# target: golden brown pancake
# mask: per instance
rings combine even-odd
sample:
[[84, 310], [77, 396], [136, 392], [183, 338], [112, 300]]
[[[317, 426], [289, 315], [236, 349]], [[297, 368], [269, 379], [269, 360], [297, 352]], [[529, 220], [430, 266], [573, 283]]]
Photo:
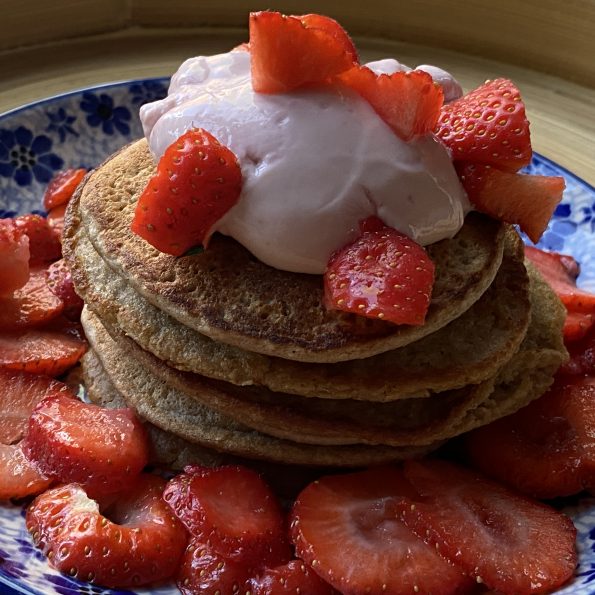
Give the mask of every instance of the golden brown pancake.
[[406, 345], [438, 330], [465, 312], [489, 287], [501, 263], [506, 225], [472, 212], [455, 238], [434, 244], [427, 249], [436, 266], [436, 279], [426, 323], [420, 326], [399, 326], [346, 313], [326, 310], [322, 303], [322, 277], [285, 272], [264, 265], [233, 240], [218, 235], [203, 254], [177, 258], [161, 253], [130, 231], [136, 202], [155, 168], [145, 140], [140, 140], [116, 153], [86, 178], [68, 207], [65, 228], [66, 247], [76, 230], [78, 217], [95, 249], [107, 263], [150, 303], [187, 326], [217, 341], [258, 353], [300, 361], [334, 362], [367, 357]]

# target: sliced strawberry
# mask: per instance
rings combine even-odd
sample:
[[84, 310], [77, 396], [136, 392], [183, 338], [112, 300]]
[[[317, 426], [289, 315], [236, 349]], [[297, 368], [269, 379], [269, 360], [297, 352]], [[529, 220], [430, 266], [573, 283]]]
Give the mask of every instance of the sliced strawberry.
[[70, 199], [79, 184], [83, 179], [87, 173], [87, 169], [68, 169], [57, 173], [47, 186], [43, 199], [43, 206], [48, 211], [54, 208], [67, 203]]
[[159, 162], [156, 175], [151, 178], [138, 202], [131, 228], [133, 232], [141, 236], [160, 251], [177, 256], [182, 255], [190, 248], [207, 242], [213, 226], [239, 199], [242, 181], [240, 166], [234, 154], [209, 133], [201, 129], [194, 129], [187, 132], [168, 147]]
[[587, 487], [595, 486], [595, 395], [595, 386], [558, 385], [536, 401], [514, 414], [474, 431], [466, 437], [465, 443], [468, 456], [475, 466], [486, 475], [511, 486], [528, 495], [538, 498], [552, 498], [576, 494]]
[[468, 582], [459, 570], [439, 557], [435, 551], [412, 533], [396, 516], [396, 504], [402, 497], [416, 494], [397, 468], [382, 468], [357, 473], [324, 477], [305, 488], [297, 498], [291, 516], [291, 532], [297, 555], [313, 568], [317, 574], [345, 595], [355, 595], [363, 593], [384, 593], [394, 595], [421, 593], [443, 594], [459, 592]]
[[532, 154], [528, 121], [525, 112], [525, 108], [518, 89], [510, 80], [500, 78], [486, 83], [462, 97], [443, 106], [435, 133], [451, 151], [454, 160], [494, 166], [505, 171], [515, 172], [530, 163]]
[[83, 485], [91, 498], [121, 491], [145, 468], [149, 458], [149, 443], [143, 426], [131, 409], [106, 409], [60, 395], [46, 398], [36, 406], [29, 420], [28, 431], [23, 441], [23, 450], [29, 459], [35, 462], [42, 472], [65, 483], [75, 482]]
[[49, 395], [68, 391], [67, 385], [48, 377], [17, 371], [5, 370], [0, 368], [0, 400], [2, 404], [0, 411], [0, 444], [8, 445], [17, 443], [21, 440], [27, 427], [29, 417], [36, 405]]
[[[561, 366], [558, 373], [559, 375], [582, 376], [595, 376], [595, 326], [581, 339], [568, 345], [568, 350], [570, 354], [570, 360]], [[571, 380], [572, 384], [577, 381]]]
[[16, 225], [12, 219], [0, 219], [0, 296], [9, 295], [22, 287], [26, 284], [29, 277], [29, 239]]
[[256, 92], [267, 93], [284, 93], [306, 85], [328, 82], [333, 77], [350, 68], [357, 60], [357, 53], [347, 33], [332, 19], [318, 15], [294, 16], [286, 16], [276, 12], [263, 11], [251, 13], [249, 19], [252, 86]]
[[595, 323], [595, 313], [591, 314], [592, 313], [587, 314], [578, 312], [568, 312], [565, 320], [563, 329], [564, 339], [566, 343], [574, 342], [584, 338], [593, 327]]
[[47, 219], [48, 223], [57, 235], [59, 239], [61, 238], [64, 226], [64, 218], [67, 204], [62, 204], [62, 205], [55, 207], [49, 211], [47, 215]]
[[391, 228], [386, 227], [374, 216], [360, 223], [362, 234], [357, 240], [334, 253], [329, 261], [324, 277], [325, 301], [328, 308], [351, 312], [371, 318], [378, 318], [398, 324], [422, 325], [430, 303], [435, 268], [424, 249], [411, 239]]
[[435, 84], [432, 78], [428, 73], [421, 71], [398, 72], [391, 74], [377, 74], [365, 66], [357, 65], [338, 76], [339, 80], [360, 94], [401, 139], [406, 141], [431, 133], [434, 129], [437, 123], [444, 97], [441, 86]]
[[320, 595], [332, 595], [337, 593], [329, 584], [325, 582], [308, 566], [301, 560], [293, 560], [285, 565], [265, 570], [265, 572], [257, 578], [251, 578], [248, 590], [251, 595], [293, 595], [297, 594]]
[[232, 560], [216, 552], [210, 545], [204, 543], [194, 536], [190, 541], [183, 558], [178, 575], [177, 584], [183, 595], [211, 595], [216, 592], [222, 595], [241, 595], [249, 593], [246, 583], [254, 571], [251, 565], [252, 556], [244, 549], [238, 554], [247, 554], [246, 559], [241, 555]]
[[493, 217], [509, 223], [518, 224], [534, 243], [538, 242], [562, 196], [565, 185], [564, 179], [560, 177], [515, 174], [503, 172], [488, 166], [466, 163], [458, 163], [456, 168], [466, 192], [476, 209]]
[[60, 237], [56, 231], [50, 224], [46, 218], [36, 214], [28, 214], [17, 217], [14, 221], [18, 228], [29, 237], [30, 265], [38, 265], [54, 261], [62, 256]]
[[76, 294], [73, 283], [71, 274], [63, 258], [50, 265], [47, 271], [46, 279], [48, 287], [52, 293], [58, 297], [63, 302], [65, 314], [70, 318], [78, 319], [82, 310], [84, 303], [82, 299]]
[[51, 292], [46, 282], [46, 266], [31, 268], [29, 280], [23, 287], [17, 290], [9, 297], [0, 297], [0, 331], [21, 329], [40, 325], [59, 316], [65, 307], [61, 299]]
[[254, 564], [279, 565], [289, 560], [289, 549], [285, 539], [284, 522], [279, 505], [274, 494], [257, 473], [244, 467], [236, 466], [225, 466], [214, 469], [188, 465], [183, 473], [170, 481], [164, 492], [164, 499], [190, 532], [204, 543], [210, 543], [217, 552], [230, 559], [241, 557], [244, 561], [247, 551], [253, 558]]
[[0, 444], [0, 500], [17, 499], [39, 494], [48, 488], [51, 484], [53, 480], [42, 475], [35, 465], [28, 460], [23, 453], [20, 445], [10, 445]]
[[128, 486], [128, 491], [120, 495], [116, 505], [102, 515], [96, 502], [90, 499], [80, 485], [72, 484], [52, 489], [39, 496], [27, 510], [26, 523], [36, 545], [46, 554], [51, 565], [74, 578], [113, 588], [135, 587], [171, 577], [177, 570], [186, 545], [186, 533], [161, 498], [165, 480], [152, 475], [142, 475]]
[[397, 505], [405, 524], [419, 535], [441, 555], [490, 588], [505, 594], [523, 595], [551, 592], [572, 578], [577, 563], [576, 530], [570, 519], [552, 508], [520, 496], [504, 487], [463, 468], [443, 461], [405, 462], [405, 476], [419, 494], [415, 498], [405, 497]]

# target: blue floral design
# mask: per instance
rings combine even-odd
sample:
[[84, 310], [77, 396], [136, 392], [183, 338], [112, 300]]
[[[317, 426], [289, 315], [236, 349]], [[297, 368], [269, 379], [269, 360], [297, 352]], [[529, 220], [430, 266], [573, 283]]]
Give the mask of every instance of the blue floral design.
[[46, 129], [46, 132], [55, 132], [59, 134], [60, 142], [64, 142], [68, 134], [78, 137], [79, 133], [75, 131], [72, 125], [76, 120], [76, 116], [68, 115], [66, 111], [62, 106], [55, 112], [47, 111], [46, 114], [50, 122]]
[[80, 104], [81, 109], [87, 113], [86, 121], [92, 128], [100, 127], [105, 134], [110, 135], [114, 135], [114, 129], [118, 131], [121, 135], [127, 136], [130, 132], [130, 127], [128, 123], [131, 119], [131, 113], [126, 107], [120, 106], [114, 106], [114, 101], [112, 97], [106, 93], [97, 94], [86, 91]]
[[111, 595], [133, 595], [131, 591], [113, 590], [108, 591], [104, 588], [88, 583], [83, 583], [64, 575], [60, 575], [46, 574], [45, 579], [54, 586], [55, 592], [61, 595], [105, 595], [107, 591]]
[[161, 99], [167, 96], [167, 87], [159, 81], [153, 80], [147, 80], [131, 85], [129, 89], [132, 96], [132, 103], [140, 107], [141, 105]]
[[34, 178], [39, 183], [46, 184], [52, 179], [54, 172], [63, 167], [63, 159], [52, 152], [52, 140], [44, 135], [35, 136], [29, 129], [23, 126], [19, 126], [15, 129], [0, 129], [0, 176], [14, 179], [18, 186], [27, 186], [31, 184]]

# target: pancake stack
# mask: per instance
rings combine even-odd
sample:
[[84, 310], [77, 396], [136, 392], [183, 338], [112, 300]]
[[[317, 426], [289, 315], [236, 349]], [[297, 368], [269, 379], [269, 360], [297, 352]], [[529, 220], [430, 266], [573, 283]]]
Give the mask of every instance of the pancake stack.
[[213, 465], [234, 456], [293, 465], [351, 467], [382, 463], [424, 455], [453, 437], [515, 411], [544, 393], [566, 355], [561, 334], [565, 310], [537, 273], [524, 265], [522, 242], [513, 228], [472, 212], [456, 237], [427, 247], [436, 268], [436, 279], [426, 323], [421, 326], [402, 326], [324, 309], [322, 277], [280, 271], [264, 265], [232, 239], [216, 235], [205, 252], [176, 258], [159, 252], [129, 230], [137, 200], [155, 169], [146, 143], [143, 139], [121, 150], [86, 178], [67, 209], [63, 249], [78, 292], [86, 303], [82, 319], [91, 349], [82, 362], [89, 398], [105, 406], [130, 406], [148, 423], [157, 460], [178, 467], [190, 461]]

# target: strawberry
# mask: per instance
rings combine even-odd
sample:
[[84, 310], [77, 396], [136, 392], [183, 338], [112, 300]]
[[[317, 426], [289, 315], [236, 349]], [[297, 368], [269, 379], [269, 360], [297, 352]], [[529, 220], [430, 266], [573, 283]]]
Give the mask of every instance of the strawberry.
[[87, 342], [74, 333], [72, 327], [63, 323], [54, 325], [54, 322], [62, 322], [57, 319], [50, 323], [51, 328], [39, 329], [27, 329], [23, 331], [0, 333], [0, 368], [23, 371], [51, 376], [59, 376], [77, 363], [87, 349]]
[[446, 104], [442, 107], [436, 134], [450, 150], [454, 160], [494, 166], [505, 171], [514, 172], [530, 163], [532, 154], [528, 121], [525, 114], [525, 108], [517, 88], [509, 79], [496, 79], [485, 83], [459, 99]]
[[588, 487], [595, 486], [595, 393], [595, 385], [578, 386], [559, 384], [539, 399], [516, 413], [477, 430], [468, 435], [465, 442], [469, 458], [478, 469], [493, 478], [509, 485], [528, 495], [538, 498], [552, 498], [576, 494]]
[[366, 100], [376, 112], [402, 140], [408, 141], [418, 136], [422, 136], [432, 132], [437, 123], [444, 97], [441, 87], [435, 84], [428, 73], [421, 71], [399, 72], [391, 74], [377, 74], [365, 66], [357, 65], [338, 76], [338, 80], [354, 90]]
[[325, 302], [328, 308], [341, 310], [372, 318], [378, 318], [398, 324], [422, 325], [429, 306], [434, 277], [434, 265], [422, 247], [408, 237], [393, 229], [386, 227], [377, 217], [371, 217], [360, 223], [361, 236], [354, 242], [337, 251], [331, 256], [324, 276]]
[[485, 165], [466, 163], [457, 163], [456, 169], [470, 200], [477, 210], [509, 223], [518, 224], [534, 243], [538, 242], [562, 196], [565, 185], [564, 179], [560, 177], [515, 174], [501, 171]]
[[191, 534], [203, 542], [211, 544], [215, 551], [229, 559], [241, 557], [244, 561], [248, 553], [254, 564], [278, 565], [289, 560], [289, 550], [285, 539], [284, 522], [279, 505], [273, 493], [256, 472], [241, 466], [225, 466], [214, 469], [188, 465], [184, 472], [171, 480], [164, 491], [164, 499]]
[[49, 211], [47, 215], [47, 219], [48, 223], [59, 239], [61, 240], [61, 238], [64, 226], [64, 220], [65, 212], [67, 207], [67, 203], [59, 206], [55, 207]]
[[28, 327], [37, 326], [55, 318], [61, 314], [64, 308], [64, 304], [61, 299], [52, 293], [46, 283], [46, 267], [36, 267], [31, 269], [29, 279], [23, 287], [17, 290], [9, 297], [0, 297], [0, 331], [16, 330]]
[[49, 377], [17, 371], [0, 369], [0, 398], [2, 405], [0, 412], [0, 444], [8, 445], [16, 443], [22, 439], [26, 430], [30, 414], [36, 405], [48, 395], [60, 393], [69, 393], [66, 385]]
[[568, 517], [545, 505], [525, 498], [493, 482], [454, 464], [436, 460], [405, 462], [404, 475], [418, 494], [414, 497], [405, 497], [396, 505], [405, 524], [436, 550], [439, 554], [488, 587], [504, 594], [524, 595], [551, 592], [572, 578], [577, 561], [575, 544], [576, 530]]
[[[190, 541], [183, 558], [177, 578], [177, 585], [183, 595], [209, 595], [216, 593], [223, 595], [240, 595], [249, 593], [247, 586], [247, 581], [254, 572], [248, 560], [244, 560], [241, 555], [232, 560], [216, 552], [210, 545], [204, 543], [194, 536]], [[252, 559], [248, 551], [241, 549], [242, 554], [247, 554], [247, 558]]]
[[47, 219], [37, 214], [28, 214], [17, 217], [14, 221], [18, 228], [29, 237], [30, 265], [35, 265], [44, 264], [60, 258], [62, 254], [61, 247], [60, 237], [49, 223]]
[[249, 582], [248, 592], [252, 595], [294, 595], [302, 593], [310, 595], [332, 595], [337, 592], [328, 584], [324, 582], [314, 571], [301, 560], [293, 560], [284, 565], [266, 570], [257, 578], [252, 578]]
[[63, 258], [50, 265], [47, 271], [46, 280], [49, 290], [61, 300], [64, 304], [65, 313], [69, 318], [78, 319], [82, 310], [84, 303], [82, 299], [76, 294], [73, 283], [71, 274]]
[[17, 499], [39, 494], [48, 488], [51, 484], [53, 480], [44, 476], [37, 468], [34, 463], [31, 462], [25, 457], [19, 444], [13, 445], [0, 444], [0, 500]]
[[587, 314], [578, 312], [568, 312], [564, 324], [563, 331], [564, 339], [566, 343], [574, 342], [584, 338], [595, 323], [595, 312]]
[[240, 167], [234, 154], [207, 131], [200, 129], [194, 129], [187, 132], [166, 149], [158, 164], [157, 173], [149, 181], [137, 204], [131, 230], [142, 237], [159, 250], [177, 256], [182, 255], [190, 248], [207, 242], [214, 224], [239, 200], [242, 180]]
[[149, 443], [143, 426], [131, 409], [106, 409], [60, 395], [47, 397], [37, 405], [29, 419], [28, 430], [23, 442], [23, 451], [30, 460], [34, 461], [43, 473], [66, 483], [80, 483], [91, 498], [121, 491], [145, 468], [149, 458]]
[[[595, 376], [595, 326], [586, 333], [585, 337], [568, 345], [568, 349], [570, 356], [570, 360], [561, 366], [558, 373], [561, 376]], [[568, 382], [576, 382], [576, 378]]]
[[9, 295], [22, 287], [26, 284], [29, 277], [29, 238], [17, 227], [12, 219], [0, 219], [0, 296]]
[[165, 480], [145, 473], [129, 486], [127, 491], [119, 495], [117, 502], [102, 515], [96, 502], [90, 499], [80, 485], [72, 484], [51, 489], [37, 498], [27, 510], [26, 524], [35, 544], [46, 554], [51, 565], [74, 578], [113, 588], [136, 587], [171, 577], [177, 570], [186, 545], [186, 533], [161, 499], [161, 495]]
[[286, 16], [277, 12], [263, 11], [250, 14], [249, 22], [252, 84], [254, 91], [262, 93], [284, 93], [306, 85], [330, 82], [333, 77], [350, 68], [358, 59], [354, 46], [346, 32], [332, 19], [318, 15], [294, 16]]
[[56, 174], [46, 188], [43, 199], [43, 206], [48, 211], [54, 208], [67, 203], [70, 199], [79, 184], [83, 179], [87, 173], [87, 169], [67, 169]]
[[396, 516], [396, 505], [404, 496], [416, 494], [397, 468], [380, 468], [349, 474], [324, 477], [312, 483], [298, 495], [291, 514], [291, 533], [296, 552], [319, 576], [345, 595], [357, 595], [364, 593], [395, 595], [421, 593], [443, 594], [457, 593], [469, 583], [459, 570], [439, 557], [435, 551], [412, 533]]

